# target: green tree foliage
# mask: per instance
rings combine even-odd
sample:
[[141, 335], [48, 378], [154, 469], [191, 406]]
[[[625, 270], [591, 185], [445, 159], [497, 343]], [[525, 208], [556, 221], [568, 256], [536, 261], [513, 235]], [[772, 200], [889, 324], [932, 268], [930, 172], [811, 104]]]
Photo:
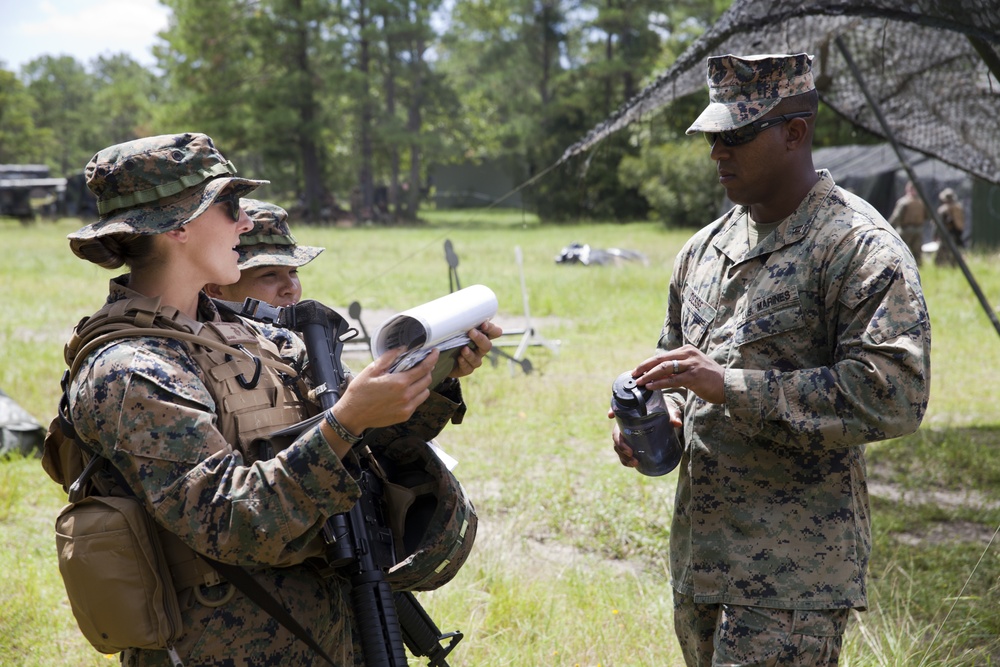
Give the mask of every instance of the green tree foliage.
[[[424, 165], [440, 143], [428, 130], [428, 119], [438, 124], [457, 115], [452, 96], [426, 62], [425, 55], [436, 39], [429, 22], [440, 0], [219, 0], [209, 3], [192, 0], [164, 0], [176, 17], [163, 36], [167, 44], [160, 50], [160, 66], [167, 74], [170, 94], [159, 116], [208, 133], [240, 164], [274, 183], [267, 195], [292, 208], [302, 217], [314, 220], [334, 214], [334, 193], [357, 188], [361, 198], [355, 204], [367, 219], [373, 217], [376, 184], [392, 184], [394, 204], [404, 169], [418, 186], [424, 182]], [[412, 200], [407, 210], [416, 211]]]
[[98, 138], [93, 123], [96, 113], [94, 102], [95, 87], [93, 78], [80, 63], [70, 56], [42, 56], [29, 62], [22, 67], [21, 77], [36, 104], [35, 126], [50, 130], [55, 141], [47, 147], [46, 163], [53, 167], [55, 174], [66, 174], [81, 170], [94, 154]]
[[[700, 33], [725, 6], [716, 0], [690, 0], [679, 10], [677, 4], [658, 0], [593, 0], [573, 2], [522, 0], [469, 1], [455, 4], [450, 29], [442, 36], [441, 70], [450, 78], [466, 110], [462, 127], [467, 144], [461, 158], [471, 160], [514, 156], [523, 162], [527, 176], [541, 174], [557, 161], [565, 148], [574, 143], [631, 97], [674, 58], [664, 47], [676, 53]], [[637, 156], [639, 148], [625, 132], [608, 138], [586, 155], [535, 180], [527, 194], [541, 216], [550, 220], [589, 218], [602, 219], [644, 219], [649, 205], [637, 190], [618, 181], [618, 163], [626, 156]]]
[[276, 92], [255, 76], [253, 68], [255, 48], [251, 18], [254, 12], [249, 3], [221, 1], [217, 2], [201, 2], [197, 0], [163, 0], [173, 13], [169, 28], [161, 34], [165, 43], [155, 50], [159, 66], [165, 73], [165, 96], [162, 104], [156, 107], [155, 123], [160, 133], [192, 131], [203, 132], [212, 136], [226, 153], [235, 153], [251, 145], [251, 136], [256, 100], [273, 96]]
[[37, 111], [37, 104], [14, 73], [0, 68], [0, 164], [45, 164], [47, 148], [53, 144], [51, 131], [36, 127], [33, 118]]
[[[19, 75], [30, 104], [8, 78], [0, 83], [0, 93], [13, 100], [0, 110], [0, 130], [18, 139], [0, 134], [0, 149], [43, 156], [58, 176], [79, 172], [97, 149], [141, 136], [184, 131], [208, 132], [246, 175], [272, 181], [260, 194], [294, 210], [298, 219], [326, 219], [341, 212], [334, 195], [355, 191], [351, 206], [363, 219], [415, 218], [432, 164], [486, 161], [506, 165], [517, 185], [534, 176], [522, 195], [545, 220], [645, 218], [650, 208], [635, 160], [654, 153], [625, 130], [557, 169], [550, 169], [563, 152], [654, 78], [729, 5], [725, 0], [348, 0], [160, 0], [173, 14], [156, 47], [157, 69], [148, 71], [123, 54], [103, 57], [86, 66], [69, 57], [42, 57], [26, 65]], [[619, 165], [628, 157], [630, 181], [621, 182]], [[670, 136], [655, 132], [647, 140], [672, 141]]]
[[[576, 57], [570, 37], [575, 23], [566, 15], [564, 4], [553, 0], [538, 2], [530, 0], [497, 0], [493, 2], [472, 1], [455, 4], [449, 29], [443, 37], [440, 68], [459, 92], [466, 111], [461, 129], [465, 147], [455, 155], [459, 160], [479, 160], [513, 158], [524, 165], [523, 172], [513, 175], [518, 182], [525, 175], [538, 173], [552, 163], [559, 143], [582, 132], [589, 119], [580, 116], [578, 105], [564, 103], [570, 91], [561, 91], [560, 80]], [[537, 202], [548, 203], [546, 192], [553, 181], [551, 175], [539, 180], [543, 185], [527, 193]]]
[[[5, 123], [16, 124], [19, 129], [9, 132], [21, 147], [14, 152], [20, 162], [29, 161], [48, 164], [54, 176], [71, 176], [82, 172], [94, 153], [103, 147], [153, 133], [152, 110], [159, 91], [158, 77], [124, 53], [96, 58], [90, 69], [69, 56], [43, 56], [23, 65], [19, 79], [10, 80], [9, 73], [0, 72], [4, 82], [0, 86], [11, 93], [11, 105], [0, 103], [0, 133]], [[30, 114], [30, 124], [24, 120], [25, 113]]]
[[[174, 12], [168, 29], [161, 35], [166, 42], [155, 50], [160, 68], [166, 73], [166, 83], [169, 94], [157, 113], [156, 124], [167, 132], [185, 131], [194, 128], [214, 136], [225, 137], [228, 144], [241, 145], [246, 143], [246, 120], [254, 102], [250, 94], [256, 82], [249, 75], [248, 66], [253, 52], [248, 21], [250, 10], [245, 3], [223, 2], [200, 2], [196, 0], [165, 0], [164, 4]], [[256, 89], [262, 95], [269, 94], [265, 87]]]
[[718, 181], [716, 163], [710, 159], [710, 148], [700, 134], [689, 136], [684, 132], [707, 104], [707, 90], [677, 100], [670, 106], [670, 113], [657, 114], [644, 123], [634, 125], [625, 131], [639, 150], [621, 161], [618, 174], [623, 185], [637, 190], [650, 206], [649, 217], [661, 220], [668, 227], [700, 227], [718, 217], [725, 193]]
[[720, 203], [723, 199], [724, 192], [718, 182], [715, 164], [708, 157], [708, 147], [705, 142], [695, 143], [693, 138], [654, 142], [642, 141], [643, 148], [638, 155], [624, 157], [619, 166], [619, 174], [623, 184], [636, 189], [649, 203], [652, 217], [662, 220], [667, 227], [685, 226], [700, 227], [718, 217]]
[[93, 64], [93, 106], [101, 111], [89, 120], [93, 130], [108, 145], [124, 142], [139, 137], [155, 134], [152, 121], [153, 111], [158, 99], [160, 86], [157, 76], [126, 54], [98, 57]]
[[245, 55], [248, 81], [247, 150], [258, 151], [267, 170], [264, 176], [275, 181], [278, 192], [293, 193], [301, 216], [311, 221], [325, 215], [324, 208], [329, 206], [330, 194], [338, 185], [349, 182], [349, 170], [331, 158], [341, 138], [350, 134], [343, 110], [345, 102], [334, 93], [342, 88], [342, 36], [327, 29], [335, 19], [330, 3], [320, 0], [275, 0], [268, 3], [255, 3], [257, 10], [251, 15], [248, 28], [252, 47]]
[[[381, 220], [391, 217], [415, 219], [420, 195], [427, 185], [426, 165], [441, 158], [447, 151], [448, 139], [461, 113], [454, 93], [434, 69], [428, 57], [437, 40], [431, 18], [441, 9], [441, 0], [353, 0], [343, 4], [349, 19], [341, 22], [349, 28], [346, 44], [347, 61], [352, 64], [351, 90], [354, 101], [355, 156], [358, 166], [359, 207], [363, 218]], [[376, 189], [384, 193], [376, 197]]]
[[559, 60], [566, 25], [557, 1], [536, 3], [531, 0], [470, 0], [454, 4], [447, 30], [442, 37], [438, 70], [445, 75], [460, 94], [464, 110], [459, 138], [465, 144], [455, 153], [459, 158], [477, 160], [498, 157], [506, 152], [525, 156], [540, 134], [539, 119], [553, 97], [553, 82], [561, 67]]
[[344, 129], [338, 121], [338, 98], [327, 93], [338, 88], [329, 73], [340, 71], [336, 48], [341, 42], [336, 32], [326, 33], [332, 22], [331, 5], [323, 0], [221, 0], [213, 2], [194, 0], [163, 0], [174, 11], [170, 27], [163, 33], [164, 45], [157, 50], [159, 65], [166, 74], [168, 95], [157, 111], [157, 125], [167, 131], [196, 131], [208, 133], [245, 174], [270, 180], [273, 184], [264, 194], [289, 207], [302, 206], [298, 213], [315, 220], [330, 188], [329, 153], [324, 149], [328, 133]]
[[444, 137], [451, 133], [454, 118], [460, 113], [458, 99], [444, 77], [434, 71], [427, 59], [429, 50], [436, 40], [431, 24], [431, 17], [441, 4], [438, 0], [418, 0], [410, 3], [406, 48], [403, 53], [406, 60], [407, 103], [406, 120], [409, 154], [409, 174], [406, 194], [405, 217], [412, 219], [416, 217], [420, 198], [426, 189], [425, 166], [432, 161], [446, 158]]

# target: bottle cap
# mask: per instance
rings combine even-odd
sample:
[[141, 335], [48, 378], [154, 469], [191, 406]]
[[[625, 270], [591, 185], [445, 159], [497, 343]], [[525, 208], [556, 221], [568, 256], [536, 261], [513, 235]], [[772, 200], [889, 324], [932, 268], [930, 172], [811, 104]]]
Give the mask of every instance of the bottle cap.
[[623, 407], [630, 408], [639, 408], [642, 412], [643, 417], [646, 413], [646, 403], [652, 391], [643, 387], [639, 387], [629, 371], [620, 375], [613, 384], [612, 392], [614, 400]]

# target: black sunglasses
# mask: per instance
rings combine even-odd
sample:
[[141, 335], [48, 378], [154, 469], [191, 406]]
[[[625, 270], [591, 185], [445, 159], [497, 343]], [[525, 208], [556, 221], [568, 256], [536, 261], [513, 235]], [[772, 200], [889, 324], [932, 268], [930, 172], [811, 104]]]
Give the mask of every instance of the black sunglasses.
[[217, 196], [214, 202], [216, 204], [224, 204], [228, 205], [228, 211], [234, 222], [238, 222], [241, 214], [239, 199], [233, 191], [228, 191], [218, 196]]
[[721, 139], [725, 146], [732, 147], [748, 143], [764, 130], [796, 118], [803, 118], [811, 116], [812, 112], [796, 112], [769, 118], [760, 119], [742, 127], [717, 133], [705, 132], [704, 134], [709, 144], [713, 147], [717, 139]]

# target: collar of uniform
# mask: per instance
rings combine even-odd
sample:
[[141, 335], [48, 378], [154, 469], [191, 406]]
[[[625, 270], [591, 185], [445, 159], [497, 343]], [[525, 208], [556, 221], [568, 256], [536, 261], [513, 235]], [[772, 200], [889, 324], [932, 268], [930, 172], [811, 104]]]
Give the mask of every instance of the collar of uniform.
[[748, 232], [746, 226], [747, 207], [739, 205], [732, 209], [712, 245], [734, 262], [738, 263], [765, 254], [770, 253], [802, 239], [810, 229], [822, 203], [828, 198], [835, 186], [833, 179], [828, 170], [817, 170], [819, 179], [799, 205], [782, 223], [774, 232], [752, 249], [748, 249]]
[[835, 183], [829, 171], [825, 169], [817, 171], [818, 181], [802, 200], [797, 208], [786, 220], [786, 224], [779, 228], [775, 237], [783, 237], [783, 244], [793, 243], [801, 239], [809, 230], [812, 226], [818, 213], [835, 188]]
[[[135, 300], [148, 299], [145, 296], [128, 287], [129, 274], [125, 273], [110, 280], [108, 303], [116, 302], [124, 299]], [[157, 310], [158, 315], [179, 325], [182, 330], [186, 330], [195, 335], [199, 334], [204, 325], [199, 321], [191, 318], [172, 307], [160, 305]], [[201, 292], [199, 296], [198, 312], [200, 320], [211, 321], [220, 319], [219, 313], [205, 293]]]

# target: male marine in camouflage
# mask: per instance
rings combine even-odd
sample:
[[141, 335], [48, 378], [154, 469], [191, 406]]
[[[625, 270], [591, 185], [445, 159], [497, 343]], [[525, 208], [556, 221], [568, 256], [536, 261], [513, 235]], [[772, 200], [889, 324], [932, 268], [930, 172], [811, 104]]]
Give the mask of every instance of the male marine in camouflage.
[[[683, 428], [685, 452], [680, 465], [670, 543], [671, 580], [675, 602], [675, 628], [688, 666], [787, 665], [836, 665], [850, 609], [867, 607], [866, 574], [871, 545], [864, 444], [907, 434], [918, 428], [928, 400], [930, 325], [913, 255], [873, 206], [836, 186], [829, 173], [813, 169], [811, 146], [818, 103], [808, 54], [709, 58], [710, 103], [687, 133], [705, 132], [720, 180], [735, 208], [691, 237], [675, 261], [658, 353], [634, 368], [638, 384], [664, 390], [675, 425]], [[616, 429], [612, 438], [623, 465], [636, 463]]]

